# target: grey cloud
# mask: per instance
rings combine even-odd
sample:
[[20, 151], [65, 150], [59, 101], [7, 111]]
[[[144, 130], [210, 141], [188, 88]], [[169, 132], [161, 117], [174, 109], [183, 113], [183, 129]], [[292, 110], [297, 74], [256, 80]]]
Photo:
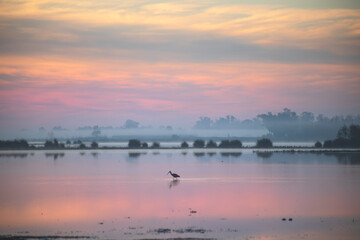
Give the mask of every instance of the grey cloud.
[[[31, 56], [52, 54], [57, 55], [74, 56], [105, 59], [117, 58], [136, 59], [153, 62], [161, 61], [219, 62], [236, 61], [251, 61], [297, 63], [318, 63], [345, 64], [358, 63], [360, 59], [360, 47], [353, 48], [351, 55], [341, 55], [320, 50], [310, 50], [291, 47], [280, 47], [272, 48], [251, 44], [233, 37], [221, 37], [204, 33], [158, 30], [151, 29], [147, 26], [119, 26], [91, 28], [84, 28], [80, 26], [70, 26], [66, 23], [51, 21], [29, 20], [18, 20], [12, 21], [6, 20], [2, 27], [7, 34], [0, 35], [0, 50], [3, 54], [24, 55], [31, 55]], [[37, 33], [47, 35], [47, 40], [23, 30], [27, 28]], [[61, 39], [62, 35], [73, 36], [73, 39]], [[48, 37], [51, 33], [55, 37]], [[141, 34], [146, 31], [146, 35]]]

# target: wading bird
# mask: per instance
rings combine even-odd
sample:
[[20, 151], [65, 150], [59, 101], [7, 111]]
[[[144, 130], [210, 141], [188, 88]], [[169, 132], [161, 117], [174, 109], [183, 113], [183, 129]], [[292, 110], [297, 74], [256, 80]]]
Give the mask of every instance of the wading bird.
[[170, 173], [173, 178], [177, 179], [177, 178], [181, 176], [177, 175], [179, 174], [173, 173], [170, 171], [166, 174], [169, 174]]

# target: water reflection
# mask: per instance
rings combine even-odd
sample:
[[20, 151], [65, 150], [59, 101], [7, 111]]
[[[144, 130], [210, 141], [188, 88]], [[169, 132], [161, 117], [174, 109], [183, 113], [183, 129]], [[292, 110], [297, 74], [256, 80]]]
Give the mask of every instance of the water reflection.
[[[214, 221], [210, 225], [204, 225], [204, 229], [210, 229], [207, 236], [217, 238], [210, 234], [221, 233], [213, 228], [230, 228], [229, 221], [239, 221], [255, 228], [254, 232], [267, 235], [263, 222], [267, 221], [275, 224], [276, 234], [283, 233], [285, 223], [288, 231], [298, 231], [303, 234], [313, 231], [313, 224], [298, 224], [301, 219], [310, 219], [322, 225], [321, 231], [327, 231], [322, 239], [330, 239], [334, 231], [330, 231], [329, 219], [335, 219], [342, 224], [339, 219], [349, 219], [351, 226], [360, 226], [356, 221], [360, 216], [360, 191], [358, 187], [360, 180], [360, 168], [353, 164], [359, 164], [359, 153], [274, 153], [267, 155], [249, 152], [212, 152], [201, 152], [201, 158], [194, 154], [183, 155], [182, 150], [168, 154], [161, 151], [159, 155], [145, 154], [147, 152], [102, 151], [94, 162], [92, 153], [79, 157], [78, 152], [67, 151], [56, 164], [50, 164], [43, 153], [27, 159], [12, 159], [0, 162], [0, 234], [10, 234], [25, 230], [31, 232], [50, 233], [66, 229], [75, 230], [81, 229], [87, 234], [97, 227], [101, 230], [116, 228], [112, 235], [101, 237], [114, 239], [133, 238], [159, 238], [146, 235], [149, 229], [171, 228], [180, 229]], [[144, 235], [123, 237], [122, 232], [134, 226], [143, 226]], [[165, 174], [168, 169], [174, 169], [182, 176], [181, 180], [170, 180]], [[243, 231], [234, 232], [234, 239], [246, 238], [235, 234], [243, 234]], [[292, 222], [281, 222], [282, 218], [294, 218]], [[224, 164], [217, 161], [208, 161], [208, 159], [228, 161]], [[232, 226], [244, 226], [238, 222]], [[257, 224], [253, 224], [254, 219], [259, 219]], [[167, 235], [160, 238], [174, 238]], [[230, 161], [233, 159], [241, 159], [241, 161]], [[219, 239], [228, 239], [220, 235]], [[136, 159], [134, 165], [130, 160]]]
[[222, 157], [240, 157], [242, 154], [242, 152], [222, 152], [220, 153]]
[[169, 188], [173, 188], [171, 187], [175, 186], [179, 185], [180, 181], [181, 180], [175, 179], [171, 181], [170, 180], [169, 187]]
[[324, 153], [325, 156], [330, 156], [334, 155], [337, 159], [339, 164], [350, 165], [359, 165], [360, 163], [360, 155], [357, 153], [351, 152], [345, 153], [347, 152], [340, 152], [338, 153]]
[[205, 152], [195, 152], [193, 153], [195, 157], [204, 157], [205, 156]]
[[59, 158], [59, 157], [62, 158], [65, 156], [65, 153], [45, 153], [46, 158], [53, 158], [55, 160]]
[[128, 154], [129, 158], [137, 158], [142, 154], [139, 152], [129, 152]]
[[264, 159], [269, 158], [271, 157], [273, 153], [270, 151], [263, 151], [265, 152], [260, 151], [256, 151], [256, 153], [257, 157], [264, 158]]
[[[309, 151], [290, 151], [286, 150], [284, 151], [252, 151], [255, 153], [256, 157], [265, 160], [263, 163], [299, 164], [301, 163], [308, 164], [320, 163], [323, 164], [333, 164], [335, 159], [337, 164], [354, 165], [360, 165], [360, 154], [357, 152], [331, 152]], [[242, 151], [224, 151], [220, 152], [210, 151], [206, 151], [200, 152], [196, 151], [191, 153], [195, 158], [199, 158], [202, 161], [208, 161], [213, 158], [223, 162], [226, 160], [239, 158], [244, 155]], [[145, 151], [146, 152], [127, 152], [129, 158], [132, 159], [139, 158], [141, 155], [145, 155], [149, 152]], [[174, 157], [174, 153], [156, 151], [151, 153], [154, 155], [162, 155], [170, 159]], [[242, 159], [246, 161], [257, 161], [253, 157], [249, 158], [249, 151]], [[188, 151], [180, 151], [175, 155], [180, 154], [187, 157]], [[91, 154], [95, 157], [94, 153]]]
[[216, 154], [216, 152], [207, 152], [207, 155], [211, 157], [215, 156]]
[[313, 164], [317, 163], [324, 164], [332, 164], [334, 159], [337, 164], [344, 165], [360, 165], [360, 152], [326, 152], [314, 151], [310, 152], [294, 151], [286, 151], [282, 152], [272, 151], [255, 151], [257, 157], [267, 160], [262, 163], [275, 163], [298, 164]]
[[5, 157], [18, 158], [24, 158], [28, 156], [28, 153], [2, 153], [1, 152], [0, 157], [4, 157], [5, 159]]

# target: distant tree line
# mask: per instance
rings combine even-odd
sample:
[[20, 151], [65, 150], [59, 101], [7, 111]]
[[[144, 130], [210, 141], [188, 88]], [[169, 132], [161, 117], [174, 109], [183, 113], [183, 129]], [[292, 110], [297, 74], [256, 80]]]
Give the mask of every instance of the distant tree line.
[[[360, 125], [350, 125], [349, 127], [345, 126], [344, 126], [338, 130], [336, 138], [333, 140], [328, 140], [324, 141], [323, 147], [326, 148], [356, 148], [360, 147]], [[316, 142], [315, 147], [322, 147], [321, 143], [320, 142]]]
[[[148, 143], [146, 142], [141, 142], [140, 140], [134, 139], [130, 139], [128, 143], [128, 148], [132, 149], [149, 148], [149, 147]], [[151, 146], [150, 147], [150, 148], [157, 149], [155, 148], [160, 148], [160, 143], [158, 142], [153, 142]]]
[[[206, 142], [203, 140], [199, 139], [194, 141], [193, 146], [195, 148], [242, 148], [243, 146], [242, 142], [239, 140], [223, 140], [218, 144], [212, 140], [208, 140], [210, 141]], [[262, 139], [257, 140], [255, 147], [260, 148], [269, 148], [273, 147], [273, 142], [269, 139], [264, 138]], [[181, 143], [181, 148], [188, 148], [189, 144], [185, 141]]]
[[195, 124], [193, 128], [196, 129], [250, 129], [256, 129], [263, 128], [262, 124], [260, 120], [256, 118], [252, 119], [253, 120], [247, 119], [242, 121], [231, 115], [229, 115], [225, 117], [221, 117], [217, 119], [213, 120], [209, 117], [200, 117], [200, 118]]
[[276, 114], [269, 113], [265, 114], [261, 114], [257, 116], [268, 130], [270, 132], [269, 137], [278, 140], [285, 140], [289, 141], [296, 140], [311, 140], [318, 139], [323, 140], [336, 137], [338, 129], [345, 125], [348, 126], [354, 124], [360, 124], [360, 116], [337, 116], [329, 118], [321, 114], [316, 117], [312, 112], [304, 112], [299, 115], [286, 107], [283, 111]]
[[[32, 145], [29, 144], [26, 140], [0, 141], [0, 150], [23, 150], [40, 148], [52, 150], [63, 149], [71, 148], [68, 146], [69, 147], [65, 146], [71, 144], [70, 140], [66, 141], [66, 145], [63, 143], [61, 143], [56, 139], [52, 140], [46, 140], [43, 147], [36, 147]], [[81, 149], [87, 149], [86, 145], [79, 140], [73, 142], [78, 145], [76, 148]], [[99, 147], [98, 143], [94, 141], [93, 141], [90, 146], [91, 149], [95, 149]]]
[[29, 145], [27, 141], [22, 139], [22, 140], [4, 141], [0, 141], [0, 149], [5, 150], [24, 150], [32, 148], [33, 147]]

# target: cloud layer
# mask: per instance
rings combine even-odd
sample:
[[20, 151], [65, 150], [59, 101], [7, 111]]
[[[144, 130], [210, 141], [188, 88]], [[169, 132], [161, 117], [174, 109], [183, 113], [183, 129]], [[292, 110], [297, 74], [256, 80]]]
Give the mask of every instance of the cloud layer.
[[276, 1], [272, 6], [263, 1], [207, 1], [122, 1], [49, 1], [1, 1], [0, 8], [0, 127], [36, 126], [66, 122], [69, 126], [84, 123], [94, 124], [104, 122], [112, 124], [132, 117], [148, 124], [171, 122], [178, 125], [191, 123], [200, 115], [218, 116], [231, 113], [241, 118], [254, 116], [261, 112], [280, 109], [285, 106], [301, 111], [307, 110], [329, 114], [340, 113], [360, 113], [360, 77], [358, 67], [360, 60], [360, 12], [358, 4], [354, 1], [337, 2], [311, 1]]

